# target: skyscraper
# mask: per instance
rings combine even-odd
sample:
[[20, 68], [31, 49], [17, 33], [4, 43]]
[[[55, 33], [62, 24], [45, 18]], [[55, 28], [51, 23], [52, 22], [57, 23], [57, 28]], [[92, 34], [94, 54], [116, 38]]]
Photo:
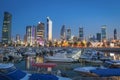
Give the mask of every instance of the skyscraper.
[[117, 31], [118, 30], [114, 29], [114, 40], [118, 39], [117, 38]]
[[70, 40], [71, 38], [71, 29], [69, 27], [67, 30], [67, 40]]
[[63, 25], [61, 29], [61, 33], [60, 36], [61, 34], [61, 39], [64, 40], [66, 39], [66, 32], [65, 25]]
[[48, 41], [52, 41], [52, 22], [48, 16], [47, 18], [47, 39]]
[[4, 12], [4, 17], [2, 31], [2, 43], [7, 44], [11, 43], [11, 27], [12, 19], [12, 15], [8, 12]]
[[83, 28], [79, 28], [79, 40], [83, 40], [84, 39]]
[[36, 33], [36, 40], [38, 44], [39, 42], [39, 45], [44, 45], [45, 35], [45, 24], [41, 22], [39, 22], [37, 26]]
[[101, 36], [102, 40], [106, 40], [107, 38], [106, 25], [103, 25], [101, 29]]
[[36, 33], [35, 28], [36, 27], [28, 26], [26, 28], [26, 33], [27, 43], [31, 45], [33, 45], [35, 42], [35, 31]]
[[100, 43], [101, 39], [101, 33], [97, 33], [96, 36], [97, 41], [99, 41]]

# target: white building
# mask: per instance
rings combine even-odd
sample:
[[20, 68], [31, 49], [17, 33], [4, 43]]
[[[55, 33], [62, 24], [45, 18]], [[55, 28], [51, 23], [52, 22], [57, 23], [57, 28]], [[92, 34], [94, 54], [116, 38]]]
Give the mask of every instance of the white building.
[[47, 18], [47, 39], [48, 41], [52, 41], [52, 22], [48, 16]]

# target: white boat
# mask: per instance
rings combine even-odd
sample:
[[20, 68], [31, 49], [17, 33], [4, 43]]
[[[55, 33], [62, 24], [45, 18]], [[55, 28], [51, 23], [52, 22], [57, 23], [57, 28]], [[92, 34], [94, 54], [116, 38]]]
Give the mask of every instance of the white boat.
[[61, 51], [54, 54], [53, 55], [52, 57], [51, 55], [45, 56], [45, 60], [48, 61], [61, 62], [73, 62], [78, 61], [79, 57], [81, 53], [81, 50], [79, 50], [74, 53], [69, 54], [65, 51]]
[[31, 49], [33, 48], [28, 48], [27, 50], [23, 55], [31, 56], [35, 56], [36, 54], [35, 50]]
[[[27, 74], [27, 73], [17, 69], [16, 68], [12, 63], [8, 63], [4, 64], [5, 63], [0, 63], [0, 76], [1, 74], [3, 76], [3, 80], [28, 80], [30, 75], [32, 74]], [[2, 77], [0, 77], [0, 80], [1, 80]]]
[[105, 54], [102, 52], [91, 49], [84, 49], [80, 57], [81, 61], [83, 61], [91, 63], [99, 63], [97, 64], [102, 63], [104, 62], [102, 61], [109, 60], [110, 60], [110, 58], [103, 55]]

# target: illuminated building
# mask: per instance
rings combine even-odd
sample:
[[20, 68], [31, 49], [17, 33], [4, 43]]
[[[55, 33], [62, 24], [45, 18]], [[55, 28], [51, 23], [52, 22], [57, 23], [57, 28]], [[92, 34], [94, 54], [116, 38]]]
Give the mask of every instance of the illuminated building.
[[63, 25], [61, 29], [61, 32], [60, 36], [61, 34], [61, 39], [64, 40], [66, 40], [66, 32], [65, 25]]
[[36, 40], [38, 44], [44, 46], [45, 34], [45, 24], [41, 22], [39, 22], [39, 23], [36, 30]]
[[52, 41], [52, 22], [48, 16], [47, 18], [47, 39], [48, 41]]
[[66, 33], [67, 37], [68, 42], [71, 38], [71, 30], [72, 29], [68, 28]]
[[12, 19], [12, 15], [10, 13], [6, 12], [4, 12], [4, 17], [2, 31], [2, 42], [3, 44], [7, 44], [11, 43], [11, 27]]
[[35, 40], [36, 28], [31, 26], [27, 26], [26, 29], [26, 33], [27, 43], [31, 45], [35, 44]]
[[101, 36], [102, 40], [106, 40], [107, 38], [106, 25], [103, 25], [101, 29]]

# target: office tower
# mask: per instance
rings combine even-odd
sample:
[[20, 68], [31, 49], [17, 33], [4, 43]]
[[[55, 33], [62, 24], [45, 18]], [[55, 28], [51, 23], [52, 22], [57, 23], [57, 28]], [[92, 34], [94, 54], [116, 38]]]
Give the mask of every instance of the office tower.
[[47, 39], [48, 41], [52, 41], [52, 22], [48, 16], [47, 18]]
[[79, 28], [79, 40], [83, 40], [84, 38], [84, 33], [83, 35], [84, 31], [83, 33], [83, 28]]
[[36, 40], [39, 45], [44, 45], [45, 35], [45, 24], [41, 22], [39, 22], [37, 26], [36, 33]]
[[29, 26], [27, 26], [26, 29], [26, 31], [27, 43], [31, 45], [31, 47], [34, 43], [35, 45], [35, 31], [36, 33], [35, 27]]
[[114, 29], [114, 40], [117, 40], [117, 31], [118, 30]]
[[107, 38], [106, 25], [103, 25], [101, 29], [101, 36], [102, 40], [106, 40]]
[[65, 25], [63, 25], [61, 29], [61, 33], [60, 33], [62, 41], [63, 40], [67, 39], [66, 38], [66, 32]]
[[100, 42], [101, 40], [101, 33], [97, 33], [96, 36], [96, 40]]
[[11, 27], [12, 19], [12, 15], [8, 12], [4, 12], [4, 17], [2, 31], [2, 43], [5, 44], [10, 44], [11, 42]]
[[70, 40], [71, 38], [71, 30], [72, 29], [68, 28], [66, 34], [67, 32], [67, 40]]

